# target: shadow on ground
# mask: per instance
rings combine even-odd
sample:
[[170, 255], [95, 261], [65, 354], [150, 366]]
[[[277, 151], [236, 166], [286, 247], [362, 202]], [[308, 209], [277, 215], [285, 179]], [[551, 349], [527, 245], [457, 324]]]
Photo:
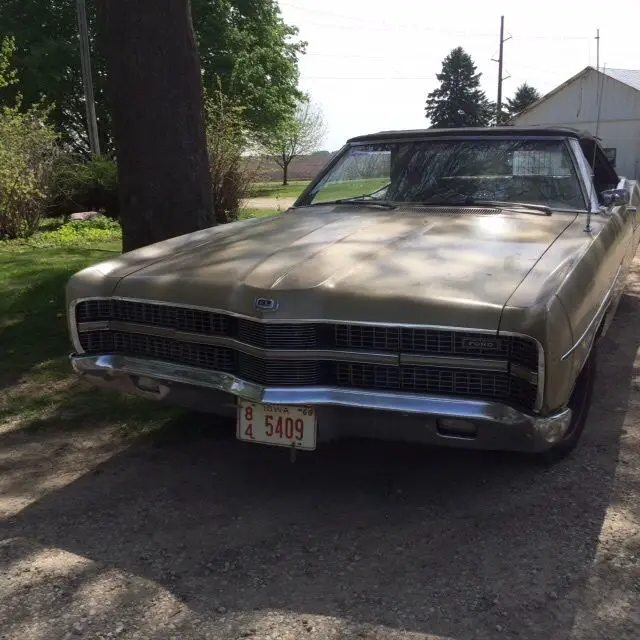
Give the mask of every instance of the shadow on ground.
[[[6, 536], [23, 536], [159, 583], [198, 614], [210, 620], [237, 612], [273, 610], [338, 617], [352, 624], [377, 625], [456, 638], [518, 637], [530, 640], [568, 637], [593, 560], [614, 480], [638, 342], [639, 300], [625, 295], [613, 326], [601, 349], [596, 399], [582, 446], [571, 459], [550, 469], [533, 466], [521, 457], [379, 444], [346, 443], [326, 448], [289, 465], [287, 452], [236, 443], [231, 425], [209, 432], [207, 419], [179, 421], [112, 458], [82, 478], [25, 509], [6, 528]], [[10, 624], [21, 625], [20, 613]]]

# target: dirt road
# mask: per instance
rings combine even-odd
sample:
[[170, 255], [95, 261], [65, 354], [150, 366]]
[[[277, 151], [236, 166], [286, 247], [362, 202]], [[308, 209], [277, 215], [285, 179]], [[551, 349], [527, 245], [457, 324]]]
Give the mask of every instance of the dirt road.
[[640, 339], [640, 264], [636, 269], [613, 326], [600, 351], [597, 397], [582, 445], [572, 459], [550, 469], [537, 468], [514, 456], [344, 443], [302, 458], [292, 467], [283, 451], [241, 445], [234, 440], [233, 427], [195, 418], [125, 447], [116, 433], [91, 431], [0, 435], [0, 505], [6, 518], [0, 528], [0, 635], [3, 640], [53, 640], [65, 638], [213, 639], [382, 640], [513, 638], [532, 640], [632, 640], [640, 635], [640, 385], [635, 361]]

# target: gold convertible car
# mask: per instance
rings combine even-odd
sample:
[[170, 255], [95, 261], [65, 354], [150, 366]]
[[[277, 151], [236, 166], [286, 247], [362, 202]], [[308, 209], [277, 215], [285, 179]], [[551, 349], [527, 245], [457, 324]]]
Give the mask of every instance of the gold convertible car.
[[312, 451], [322, 442], [348, 435], [474, 448], [529, 452], [549, 461], [559, 459], [575, 448], [583, 431], [592, 396], [598, 338], [607, 331], [624, 287], [625, 275], [640, 241], [640, 189], [635, 181], [619, 177], [595, 137], [569, 129], [506, 127], [385, 132], [351, 139], [285, 213], [211, 228], [148, 246], [86, 269], [71, 277], [67, 290], [69, 328], [74, 348], [71, 360], [74, 370], [96, 385], [207, 412], [235, 416], [239, 440]]

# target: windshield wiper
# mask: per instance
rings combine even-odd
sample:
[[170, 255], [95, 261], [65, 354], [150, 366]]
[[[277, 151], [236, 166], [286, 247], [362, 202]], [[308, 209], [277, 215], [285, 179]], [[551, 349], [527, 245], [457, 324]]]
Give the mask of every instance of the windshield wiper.
[[339, 204], [354, 205], [371, 205], [380, 207], [391, 210], [397, 208], [397, 205], [390, 201], [358, 198], [359, 199], [338, 199], [338, 200], [313, 203], [312, 206]]

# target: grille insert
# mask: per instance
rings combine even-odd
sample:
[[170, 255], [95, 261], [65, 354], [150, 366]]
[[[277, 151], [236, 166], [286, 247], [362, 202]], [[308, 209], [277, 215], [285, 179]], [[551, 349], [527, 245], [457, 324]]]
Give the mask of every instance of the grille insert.
[[263, 348], [280, 349], [296, 349], [313, 348], [318, 346], [318, 326], [314, 324], [267, 324], [244, 319], [240, 319], [238, 323], [238, 339], [246, 343]]
[[264, 360], [244, 354], [239, 354], [239, 360], [238, 373], [242, 378], [260, 384], [277, 385], [315, 385], [322, 384], [327, 378], [323, 375], [324, 365], [318, 361], [305, 361], [289, 362]]

